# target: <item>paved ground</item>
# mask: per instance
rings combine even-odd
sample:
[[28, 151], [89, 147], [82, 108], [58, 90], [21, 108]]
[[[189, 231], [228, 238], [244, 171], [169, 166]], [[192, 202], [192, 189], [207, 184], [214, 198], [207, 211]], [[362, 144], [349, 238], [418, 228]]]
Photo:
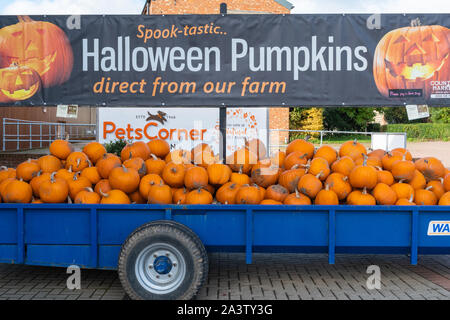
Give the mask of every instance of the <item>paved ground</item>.
[[[272, 299], [333, 299], [358, 300], [363, 299], [450, 300], [450, 256], [420, 256], [419, 266], [411, 266], [407, 256], [369, 255], [337, 255], [336, 265], [327, 264], [327, 255], [280, 254], [254, 254], [254, 264], [246, 266], [243, 254], [210, 254], [210, 271], [208, 281], [199, 293], [197, 299], [203, 300], [210, 299], [253, 299], [257, 300]], [[114, 271], [82, 270], [81, 290], [66, 290], [66, 281], [68, 276], [63, 268], [39, 267], [0, 264], [0, 300], [11, 299], [39, 299], [56, 299], [121, 300], [127, 298]], [[381, 272], [381, 289], [367, 290], [366, 281], [369, 276], [366, 272], [368, 265], [379, 265]]]

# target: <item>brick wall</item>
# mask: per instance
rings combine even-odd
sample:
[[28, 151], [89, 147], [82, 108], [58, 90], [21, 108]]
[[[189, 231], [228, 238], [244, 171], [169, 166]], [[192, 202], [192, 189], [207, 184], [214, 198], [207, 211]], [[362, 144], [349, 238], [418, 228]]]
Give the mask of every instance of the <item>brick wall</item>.
[[17, 165], [31, 158], [32, 159], [37, 159], [42, 156], [47, 155], [45, 154], [23, 154], [25, 153], [17, 154], [7, 153], [3, 153], [1, 154], [0, 155], [0, 166], [12, 167], [13, 168], [17, 167]]
[[235, 13], [246, 11], [250, 11], [264, 13], [290, 13], [289, 9], [273, 0], [193, 0], [153, 0], [150, 9], [150, 14], [220, 14], [220, 4], [225, 2], [227, 5], [227, 9], [231, 11], [236, 11]]
[[[291, 10], [274, 0], [186, 0], [153, 0], [150, 9], [150, 14], [220, 14], [220, 4], [224, 2], [227, 3], [227, 9], [230, 14], [248, 13], [262, 13], [285, 14], [289, 14]], [[269, 129], [289, 129], [289, 108], [270, 108], [269, 113]], [[284, 144], [285, 140], [288, 136], [288, 132], [280, 132], [277, 140], [275, 132], [271, 134], [270, 144], [275, 145]]]

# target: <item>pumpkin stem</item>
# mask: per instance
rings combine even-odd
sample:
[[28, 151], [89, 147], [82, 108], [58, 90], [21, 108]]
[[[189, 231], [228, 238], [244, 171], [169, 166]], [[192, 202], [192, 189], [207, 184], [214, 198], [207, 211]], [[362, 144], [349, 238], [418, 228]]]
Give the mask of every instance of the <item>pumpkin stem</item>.
[[177, 206], [178, 205], [181, 203], [181, 199], [180, 198], [177, 202]]
[[400, 178], [399, 183], [403, 183], [405, 180], [406, 179], [401, 179]]
[[363, 157], [363, 166], [367, 166], [367, 162], [368, 156], [366, 154], [362, 153], [361, 153]]
[[87, 160], [88, 164], [88, 167], [92, 167], [92, 164], [90, 160]]
[[57, 172], [52, 172], [51, 177], [50, 176], [51, 183], [54, 183], [55, 181], [55, 176]]
[[227, 205], [228, 203], [228, 201], [225, 201], [224, 204]]
[[327, 190], [329, 190], [329, 185], [327, 182], [325, 185], [325, 190], [329, 191]]
[[85, 190], [90, 192], [94, 192], [94, 190], [90, 187], [86, 187]]
[[72, 170], [72, 166], [69, 166], [68, 172], [72, 173], [73, 171]]
[[433, 186], [429, 186], [425, 188], [425, 190], [429, 190], [433, 189]]
[[316, 176], [316, 178], [320, 179], [319, 178], [323, 175], [323, 170], [319, 172]]
[[357, 143], [357, 139], [355, 138], [353, 142], [353, 145], [356, 145]]
[[240, 165], [239, 170], [239, 172], [237, 173], [242, 174], [243, 170], [242, 172], [243, 166], [244, 165]]
[[69, 195], [67, 198], [67, 200], [68, 204], [72, 204], [73, 203], [71, 198], [70, 197]]
[[73, 176], [73, 180], [72, 178], [73, 181], [77, 181], [78, 179], [77, 175], [75, 173]]
[[367, 187], [364, 187], [362, 193], [362, 194], [366, 195], [367, 193]]
[[81, 162], [81, 158], [78, 158], [77, 161], [76, 165], [78, 168]]
[[122, 164], [123, 171], [126, 173], [128, 173], [128, 168], [123, 165]]
[[384, 170], [380, 167], [378, 166], [377, 166], [375, 166], [376, 169], [380, 171]]
[[18, 17], [18, 21], [23, 23], [24, 22], [32, 22], [35, 20], [32, 20], [29, 16], [23, 15], [19, 15]]
[[344, 176], [342, 179], [343, 181], [347, 181], [349, 179], [348, 176]]
[[100, 189], [102, 188], [99, 188], [99, 192], [102, 197], [107, 197], [105, 198], [109, 197], [109, 195], [107, 192], [106, 194]]
[[158, 159], [154, 154], [150, 154], [150, 156], [154, 159], [152, 160], [157, 160]]
[[412, 192], [411, 195], [409, 199], [409, 202], [412, 203], [413, 201], [414, 194]]

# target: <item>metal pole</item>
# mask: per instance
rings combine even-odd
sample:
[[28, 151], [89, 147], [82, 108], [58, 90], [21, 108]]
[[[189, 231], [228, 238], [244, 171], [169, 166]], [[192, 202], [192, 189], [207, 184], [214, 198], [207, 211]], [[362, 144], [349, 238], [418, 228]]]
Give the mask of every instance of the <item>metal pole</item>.
[[[219, 145], [219, 149], [221, 153], [221, 157], [225, 163], [226, 160], [227, 140], [227, 135], [226, 131], [227, 127], [227, 108], [226, 106], [222, 106], [221, 108], [220, 106], [219, 121], [219, 127], [221, 135], [221, 137]], [[220, 13], [223, 14], [227, 14], [227, 4], [225, 3], [221, 3], [220, 6]]]

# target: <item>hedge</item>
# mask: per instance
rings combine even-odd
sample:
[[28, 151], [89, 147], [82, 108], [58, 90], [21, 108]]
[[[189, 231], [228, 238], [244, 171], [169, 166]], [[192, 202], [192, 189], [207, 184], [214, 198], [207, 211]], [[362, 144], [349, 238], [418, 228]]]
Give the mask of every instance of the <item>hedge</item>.
[[387, 132], [407, 132], [407, 139], [422, 140], [433, 140], [450, 141], [450, 124], [440, 123], [414, 123], [412, 124], [390, 124], [383, 126], [382, 131]]

